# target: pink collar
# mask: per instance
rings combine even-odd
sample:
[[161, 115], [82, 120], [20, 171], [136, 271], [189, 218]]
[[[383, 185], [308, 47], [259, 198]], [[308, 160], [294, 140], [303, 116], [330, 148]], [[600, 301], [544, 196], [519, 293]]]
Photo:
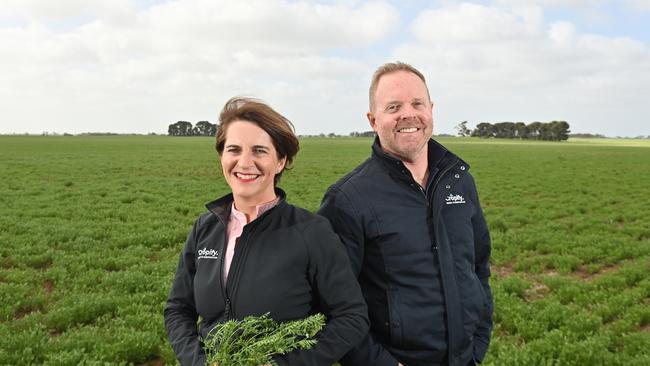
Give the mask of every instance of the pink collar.
[[[270, 201], [256, 206], [256, 217], [258, 217], [264, 213], [278, 204], [280, 197], [275, 196], [277, 197]], [[230, 214], [231, 219], [235, 219], [243, 226], [247, 224], [246, 215], [242, 212], [236, 209], [233, 201], [231, 209], [231, 216]]]

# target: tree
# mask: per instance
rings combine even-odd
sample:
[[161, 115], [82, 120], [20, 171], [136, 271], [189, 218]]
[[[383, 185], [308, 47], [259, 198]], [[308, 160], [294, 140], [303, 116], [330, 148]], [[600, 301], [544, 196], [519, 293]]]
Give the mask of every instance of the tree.
[[512, 122], [501, 122], [493, 125], [494, 132], [494, 136], [498, 138], [514, 138], [515, 136], [515, 124]]
[[479, 137], [484, 138], [494, 137], [494, 129], [492, 125], [492, 124], [486, 122], [482, 122], [478, 124], [477, 124], [476, 128], [472, 131], [471, 136], [475, 136]]
[[218, 128], [219, 125], [217, 124], [211, 124], [211, 127], [210, 127], [208, 136], [216, 136], [216, 135]]
[[526, 124], [523, 122], [516, 122], [515, 125], [515, 137], [519, 138], [520, 139], [527, 139], [528, 137], [528, 130]]
[[466, 137], [471, 135], [471, 131], [467, 128], [467, 121], [462, 121], [464, 122], [460, 122], [457, 126], [453, 127], [457, 130], [457, 134], [462, 137]]
[[569, 135], [570, 131], [569, 128], [569, 124], [565, 121], [551, 121], [550, 124], [551, 135], [552, 135], [554, 141], [563, 141], [568, 140]]
[[512, 123], [514, 122], [501, 122], [493, 124], [486, 122], [479, 123], [471, 133], [471, 137], [478, 137], [487, 138], [491, 137], [502, 138], [510, 138], [529, 139], [553, 141], [560, 141], [567, 140], [570, 132], [569, 125], [566, 121], [553, 121], [546, 123], [536, 121], [527, 125], [522, 122]]
[[528, 133], [528, 137], [531, 139], [541, 139], [542, 133], [542, 123], [538, 121], [530, 123], [527, 127]]
[[198, 121], [192, 130], [192, 134], [195, 136], [214, 136], [216, 133], [216, 128], [217, 126], [212, 124], [207, 121]]
[[190, 122], [184, 121], [179, 121], [175, 123], [170, 125], [169, 124], [168, 133], [171, 136], [191, 136], [192, 134], [192, 125]]

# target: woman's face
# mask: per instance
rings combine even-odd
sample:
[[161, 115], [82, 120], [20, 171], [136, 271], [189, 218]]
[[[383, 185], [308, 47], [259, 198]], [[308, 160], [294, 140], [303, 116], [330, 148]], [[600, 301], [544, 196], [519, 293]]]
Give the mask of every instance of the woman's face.
[[235, 120], [228, 126], [221, 161], [224, 176], [233, 193], [235, 200], [256, 205], [273, 200], [275, 196], [274, 187], [274, 179], [276, 174], [282, 171], [285, 165], [286, 158], [279, 159], [271, 138], [265, 131], [252, 122], [241, 120]]

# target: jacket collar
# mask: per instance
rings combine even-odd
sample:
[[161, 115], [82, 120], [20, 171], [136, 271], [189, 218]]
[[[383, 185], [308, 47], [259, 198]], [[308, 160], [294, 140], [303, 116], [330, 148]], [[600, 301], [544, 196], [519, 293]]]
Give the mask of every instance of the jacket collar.
[[[220, 198], [210, 202], [205, 205], [207, 209], [220, 219], [224, 223], [228, 222], [228, 219], [230, 215], [232, 204], [234, 199], [232, 193], [230, 193]], [[279, 199], [278, 203], [275, 207], [281, 206], [286, 204], [286, 193], [281, 189], [275, 186], [275, 192]], [[274, 209], [272, 208], [265, 212], [265, 213]]]
[[[428, 142], [428, 168], [430, 173], [430, 177], [433, 177], [437, 171], [442, 170], [449, 164], [452, 164], [459, 159], [455, 154], [451, 152], [441, 144], [432, 138], [430, 138]], [[376, 137], [372, 146], [372, 155], [384, 163], [391, 170], [400, 171], [404, 169], [402, 161], [398, 158], [385, 152], [382, 148], [378, 137]]]

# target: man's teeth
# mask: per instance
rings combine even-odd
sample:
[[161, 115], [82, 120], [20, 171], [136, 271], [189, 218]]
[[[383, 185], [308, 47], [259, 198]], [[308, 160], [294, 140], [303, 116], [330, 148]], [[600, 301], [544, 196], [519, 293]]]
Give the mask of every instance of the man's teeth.
[[412, 127], [410, 128], [404, 128], [399, 130], [399, 132], [408, 133], [412, 132], [416, 132], [418, 129], [416, 127]]
[[236, 173], [237, 177], [241, 179], [248, 180], [256, 179], [257, 175], [251, 174], [246, 174]]

